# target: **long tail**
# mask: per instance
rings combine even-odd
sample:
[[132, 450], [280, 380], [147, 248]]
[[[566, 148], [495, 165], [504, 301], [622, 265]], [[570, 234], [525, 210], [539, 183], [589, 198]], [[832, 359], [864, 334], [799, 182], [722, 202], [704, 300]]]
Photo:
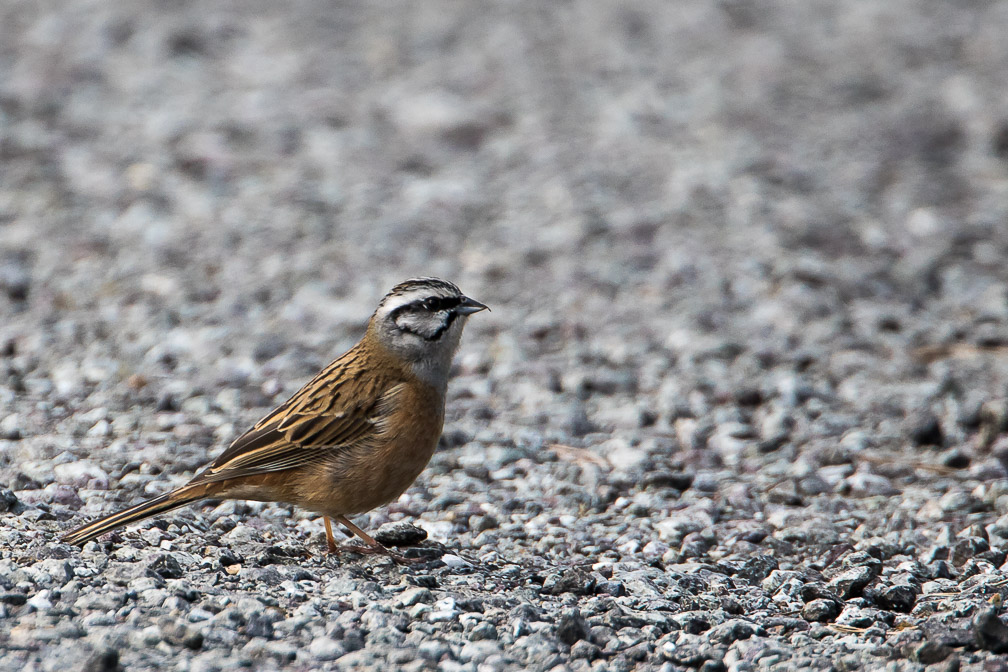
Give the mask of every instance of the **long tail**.
[[126, 509], [97, 520], [73, 530], [62, 537], [62, 541], [72, 544], [81, 545], [105, 533], [120, 527], [163, 512], [169, 511], [204, 497], [203, 489], [184, 486], [177, 490], [164, 494]]

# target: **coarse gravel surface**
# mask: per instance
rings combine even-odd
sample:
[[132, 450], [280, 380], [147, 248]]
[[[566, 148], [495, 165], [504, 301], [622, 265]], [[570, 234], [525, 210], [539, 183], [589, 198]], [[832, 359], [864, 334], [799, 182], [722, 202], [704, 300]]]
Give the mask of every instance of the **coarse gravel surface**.
[[[9, 0], [0, 4], [0, 670], [423, 670], [980, 671], [1008, 670], [1008, 265], [1008, 2], [643, 0], [353, 2]], [[205, 501], [75, 548], [57, 540], [71, 526], [178, 485], [357, 339], [377, 301], [394, 283], [417, 274], [445, 277], [494, 309], [471, 318], [454, 369], [442, 446], [415, 485], [395, 503], [355, 519], [417, 561], [411, 565], [351, 552], [326, 557], [321, 520], [287, 505]]]

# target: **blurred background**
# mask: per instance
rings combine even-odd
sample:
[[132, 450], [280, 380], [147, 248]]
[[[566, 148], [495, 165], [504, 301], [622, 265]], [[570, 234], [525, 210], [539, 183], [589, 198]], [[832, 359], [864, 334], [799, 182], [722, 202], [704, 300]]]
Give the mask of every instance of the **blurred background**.
[[[938, 426], [944, 444], [970, 432], [957, 418], [1005, 389], [1003, 363], [969, 356], [928, 369], [908, 358], [914, 348], [957, 345], [996, 349], [1006, 333], [1005, 224], [1008, 181], [1008, 3], [916, 0], [832, 2], [661, 1], [471, 2], [448, 0], [361, 2], [10, 2], [0, 5], [0, 338], [6, 360], [2, 397], [7, 460], [25, 462], [100, 450], [114, 465], [132, 441], [155, 442], [160, 429], [178, 441], [218, 445], [356, 340], [377, 299], [396, 282], [413, 275], [442, 275], [495, 310], [472, 321], [460, 361], [454, 414], [508, 435], [520, 427], [568, 443], [598, 432], [627, 437], [622, 448], [674, 435], [681, 446], [698, 445], [718, 426], [717, 405], [821, 395], [808, 420], [832, 408], [837, 435], [856, 427], [899, 442], [907, 415]], [[116, 415], [134, 407], [169, 419]]]

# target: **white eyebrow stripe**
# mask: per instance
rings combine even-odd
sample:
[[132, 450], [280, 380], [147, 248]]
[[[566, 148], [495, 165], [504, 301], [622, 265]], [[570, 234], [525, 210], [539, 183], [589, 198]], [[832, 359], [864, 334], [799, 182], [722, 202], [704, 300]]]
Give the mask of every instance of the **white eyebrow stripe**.
[[451, 295], [445, 292], [434, 291], [430, 288], [418, 288], [393, 296], [387, 297], [383, 304], [379, 308], [378, 313], [382, 315], [387, 315], [404, 306], [422, 299], [433, 297], [450, 298]]
[[420, 290], [414, 290], [400, 295], [389, 297], [381, 307], [381, 313], [388, 314], [404, 306], [430, 295], [430, 291]]

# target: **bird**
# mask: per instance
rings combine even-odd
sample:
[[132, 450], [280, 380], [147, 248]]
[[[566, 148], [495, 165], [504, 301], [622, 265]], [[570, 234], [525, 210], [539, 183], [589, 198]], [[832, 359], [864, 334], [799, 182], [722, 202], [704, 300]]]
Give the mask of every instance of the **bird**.
[[233, 441], [228, 448], [181, 487], [74, 529], [61, 538], [66, 544], [81, 545], [117, 528], [207, 498], [290, 503], [324, 516], [328, 553], [337, 553], [331, 520], [338, 521], [367, 545], [357, 550], [392, 553], [348, 518], [352, 515], [364, 513], [398, 498], [418, 477], [434, 453], [443, 429], [447, 386], [452, 359], [469, 316], [489, 307], [464, 295], [455, 284], [430, 276], [401, 281], [380, 300], [359, 342], [325, 368], [286, 401]]

